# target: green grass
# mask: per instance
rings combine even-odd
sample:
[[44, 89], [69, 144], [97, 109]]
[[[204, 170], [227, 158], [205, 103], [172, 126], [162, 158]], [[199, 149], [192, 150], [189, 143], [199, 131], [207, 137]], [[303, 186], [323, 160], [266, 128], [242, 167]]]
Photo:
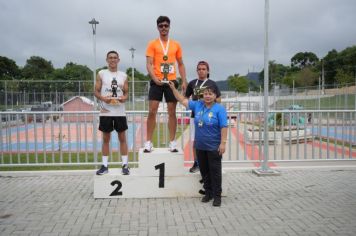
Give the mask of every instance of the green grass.
[[[3, 164], [18, 164], [22, 163], [31, 164], [31, 166], [24, 166], [2, 167], [0, 166], [0, 171], [25, 170], [63, 170], [86, 169], [94, 169], [98, 167], [95, 165], [80, 165], [80, 163], [94, 163], [94, 157], [93, 153], [79, 153], [78, 155], [75, 153], [62, 153], [62, 157], [59, 152], [55, 153], [38, 153], [37, 158], [34, 153], [24, 154], [4, 154], [3, 158], [0, 157], [0, 162]], [[113, 156], [110, 161], [113, 162], [121, 162], [117, 152], [113, 152]], [[134, 161], [132, 151], [129, 154], [129, 162]], [[101, 153], [98, 153], [98, 158], [97, 162], [101, 162]], [[61, 163], [73, 163], [70, 165], [61, 165]], [[118, 167], [121, 165], [112, 165]], [[44, 163], [47, 166], [43, 166]]]
[[[52, 170], [93, 170], [97, 168], [97, 165], [80, 165], [80, 163], [91, 163], [95, 162], [93, 153], [73, 153], [63, 152], [62, 155], [58, 152], [48, 152], [46, 153], [38, 153], [37, 156], [33, 153], [27, 153], [16, 154], [18, 153], [9, 154], [7, 153], [0, 156], [0, 171], [29, 171]], [[158, 139], [158, 127], [156, 127], [153, 138], [155, 147], [164, 147], [166, 146], [164, 142], [165, 138], [165, 132], [164, 128], [165, 124], [160, 124], [160, 146], [157, 145]], [[119, 153], [115, 151], [109, 161], [112, 162], [120, 162]], [[31, 164], [31, 166], [15, 166], [7, 167], [1, 166], [3, 164]], [[129, 152], [129, 162], [133, 162], [137, 161], [138, 154], [136, 151], [136, 160], [134, 160], [133, 152]], [[178, 126], [177, 130], [176, 137], [180, 137], [182, 133], [180, 126]], [[99, 151], [97, 162], [101, 162], [101, 154]], [[71, 163], [71, 165], [61, 165], [61, 163]], [[119, 165], [110, 165], [113, 167], [122, 167]], [[129, 166], [133, 167], [134, 163]], [[183, 127], [186, 129], [188, 126]], [[43, 166], [44, 163], [47, 166]]]
[[[320, 109], [324, 110], [349, 109], [355, 109], [355, 95], [353, 94], [347, 94], [345, 95], [337, 95], [330, 97], [321, 98], [320, 101]], [[294, 104], [297, 104], [302, 106], [306, 109], [319, 109], [319, 99], [305, 99], [301, 100], [294, 100]], [[293, 104], [293, 100], [292, 99], [290, 100], [280, 100], [276, 102], [276, 107], [279, 109], [283, 109], [288, 107]]]

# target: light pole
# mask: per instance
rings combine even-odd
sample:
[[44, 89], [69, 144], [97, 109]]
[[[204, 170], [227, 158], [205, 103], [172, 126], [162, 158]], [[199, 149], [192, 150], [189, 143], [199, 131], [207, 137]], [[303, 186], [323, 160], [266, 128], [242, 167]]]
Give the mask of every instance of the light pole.
[[265, 0], [265, 24], [264, 57], [264, 126], [263, 139], [264, 147], [263, 151], [264, 157], [260, 168], [256, 170], [253, 170], [254, 173], [260, 176], [273, 175], [279, 175], [280, 173], [269, 168], [268, 164], [269, 154], [269, 149], [268, 144], [269, 146], [268, 124], [268, 100], [269, 94], [268, 90], [269, 80], [268, 75], [269, 77], [269, 49], [268, 38], [269, 32], [268, 28], [269, 14], [269, 0]]
[[294, 103], [295, 97], [294, 98], [295, 94], [294, 96], [295, 91], [294, 93], [295, 85], [295, 81], [293, 78], [293, 84], [292, 93], [292, 97], [293, 101], [292, 99], [293, 103], [292, 102], [293, 108], [295, 103], [295, 101]]
[[[89, 24], [91, 24], [93, 32], [93, 47], [94, 57], [93, 74], [93, 78], [94, 92], [95, 90], [96, 72], [96, 25], [100, 23], [94, 19], [96, 18], [93, 18], [90, 22], [89, 20]], [[94, 161], [97, 162], [98, 151], [97, 150], [97, 137], [95, 134], [93, 137], [93, 145]], [[94, 97], [94, 105], [93, 109], [95, 113], [95, 111], [97, 107], [97, 101], [95, 95]], [[97, 127], [97, 119], [95, 118], [93, 119], [94, 123], [93, 122], [94, 127]]]
[[[95, 89], [96, 72], [96, 25], [100, 23], [94, 19], [96, 18], [93, 18], [90, 22], [89, 20], [89, 24], [91, 24], [93, 32], [93, 49], [94, 57], [93, 74], [93, 81], [94, 91]], [[94, 111], [96, 108], [97, 104], [95, 96], [94, 97]]]
[[320, 110], [320, 105], [322, 104], [320, 104], [321, 90], [321, 76], [319, 76], [318, 85], [319, 94], [318, 99], [318, 110]]
[[134, 100], [135, 96], [134, 91], [135, 91], [134, 82], [134, 53], [136, 49], [132, 47], [129, 50], [131, 51], [132, 59], [132, 110], [135, 110], [135, 104]]

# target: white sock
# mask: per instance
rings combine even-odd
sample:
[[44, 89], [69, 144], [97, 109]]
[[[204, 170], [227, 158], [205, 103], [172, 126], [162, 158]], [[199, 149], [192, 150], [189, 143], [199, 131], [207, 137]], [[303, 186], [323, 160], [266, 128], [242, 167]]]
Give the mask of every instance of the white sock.
[[128, 163], [128, 156], [126, 155], [124, 155], [120, 158], [122, 158], [122, 163], [123, 165], [127, 165]]
[[107, 167], [108, 165], [108, 156], [102, 156], [102, 161], [104, 166]]

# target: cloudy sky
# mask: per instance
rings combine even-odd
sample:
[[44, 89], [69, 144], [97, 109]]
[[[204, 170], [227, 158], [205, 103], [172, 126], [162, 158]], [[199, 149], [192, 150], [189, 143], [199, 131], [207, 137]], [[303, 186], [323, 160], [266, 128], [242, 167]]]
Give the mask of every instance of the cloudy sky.
[[[183, 50], [183, 56], [189, 80], [196, 76], [195, 67], [199, 60], [205, 60], [210, 63], [212, 79], [224, 80], [230, 75], [237, 73], [244, 75], [249, 71], [261, 71], [264, 63], [264, 0], [99, 0], [60, 0], [56, 1], [42, 0], [0, 0], [0, 55], [12, 59], [20, 66], [24, 66], [28, 58], [34, 55], [39, 56], [51, 61], [55, 68], [62, 68], [68, 61], [93, 67], [93, 39], [91, 27], [88, 22], [94, 17], [100, 22], [97, 28], [97, 67], [105, 66], [105, 52], [113, 49], [119, 51], [121, 58], [120, 69], [125, 70], [131, 66], [130, 46], [136, 48], [135, 57], [135, 67], [145, 74], [145, 52], [148, 41], [157, 37], [156, 20], [159, 15], [168, 15], [171, 19], [171, 27], [170, 36], [181, 43]], [[356, 45], [356, 0], [270, 0], [270, 35], [270, 59], [286, 65], [290, 64], [290, 58], [296, 53], [302, 51], [310, 51], [323, 58], [331, 49], [342, 50], [347, 47]]]

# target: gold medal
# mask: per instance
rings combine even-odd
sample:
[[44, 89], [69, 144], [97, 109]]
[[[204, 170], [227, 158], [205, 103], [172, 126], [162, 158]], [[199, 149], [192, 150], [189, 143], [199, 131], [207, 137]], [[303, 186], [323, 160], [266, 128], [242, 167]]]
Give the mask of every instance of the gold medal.
[[164, 61], [167, 61], [168, 60], [168, 56], [166, 55], [164, 55], [163, 58]]

